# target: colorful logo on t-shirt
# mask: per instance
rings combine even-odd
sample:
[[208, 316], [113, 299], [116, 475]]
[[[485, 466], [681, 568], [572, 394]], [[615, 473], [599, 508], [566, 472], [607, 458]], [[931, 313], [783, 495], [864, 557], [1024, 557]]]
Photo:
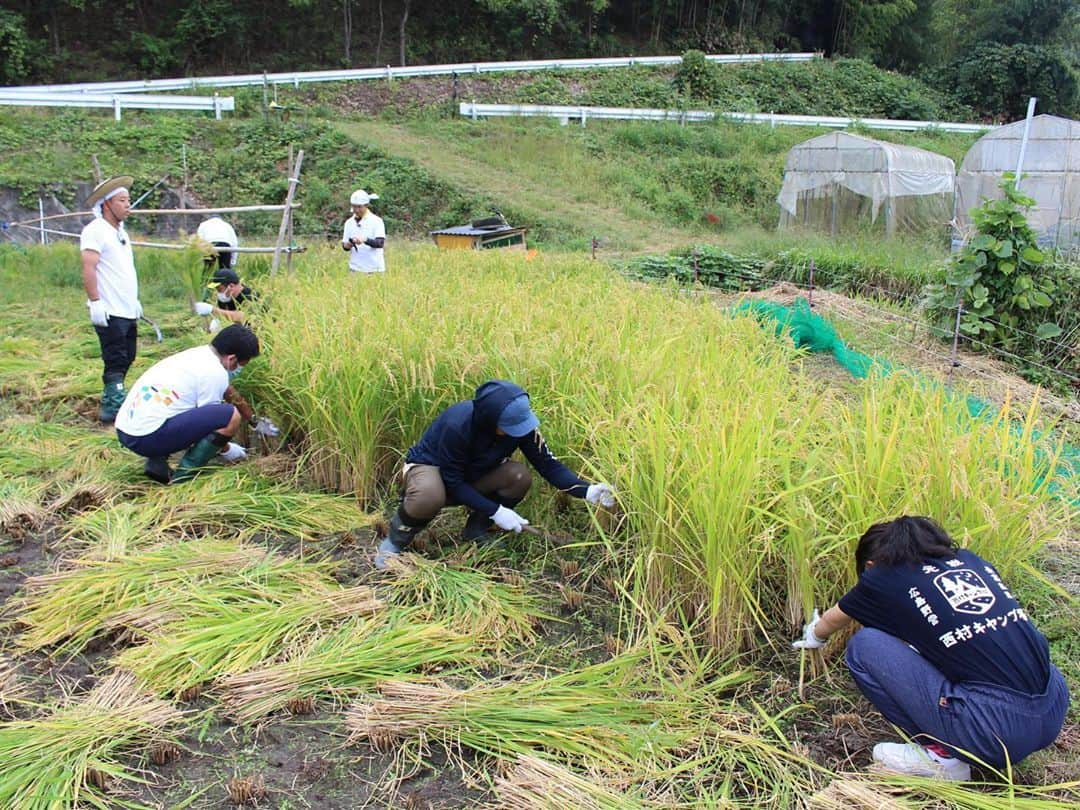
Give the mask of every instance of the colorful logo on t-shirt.
[[946, 599], [954, 610], [961, 613], [980, 615], [987, 613], [995, 604], [996, 598], [993, 592], [976, 572], [969, 569], [947, 570], [933, 579], [934, 584]]
[[174, 390], [151, 385], [143, 385], [141, 391], [141, 401], [148, 401], [152, 400], [167, 407], [181, 398], [180, 394]]

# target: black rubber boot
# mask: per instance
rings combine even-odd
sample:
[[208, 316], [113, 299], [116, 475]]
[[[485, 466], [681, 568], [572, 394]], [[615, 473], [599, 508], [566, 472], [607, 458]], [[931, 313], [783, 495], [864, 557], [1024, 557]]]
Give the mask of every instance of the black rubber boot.
[[166, 484], [170, 483], [172, 476], [172, 471], [168, 465], [168, 457], [152, 457], [147, 459], [144, 465], [144, 472], [146, 476], [159, 483]]
[[209, 462], [228, 443], [229, 438], [219, 433], [215, 432], [206, 436], [190, 448], [180, 460], [170, 483], [175, 484], [189, 480]]
[[388, 536], [380, 543], [373, 561], [374, 567], [379, 570], [385, 570], [388, 566], [389, 560], [405, 551], [417, 533], [427, 526], [430, 520], [419, 520], [411, 517], [404, 510], [403, 504], [399, 506], [395, 513], [391, 518]]
[[112, 423], [124, 401], [126, 394], [123, 377], [111, 378], [105, 382], [103, 390], [99, 412], [99, 421], [106, 423]]
[[493, 524], [491, 518], [479, 512], [470, 510], [461, 534], [463, 540], [480, 544], [489, 539], [489, 530]]

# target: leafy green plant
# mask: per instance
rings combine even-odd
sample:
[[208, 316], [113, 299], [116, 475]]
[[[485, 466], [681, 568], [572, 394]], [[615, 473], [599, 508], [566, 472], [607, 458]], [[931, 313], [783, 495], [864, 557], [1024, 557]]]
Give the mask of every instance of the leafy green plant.
[[1057, 285], [1052, 277], [1040, 271], [1046, 258], [1036, 245], [1036, 237], [1023, 212], [1035, 202], [1016, 188], [1013, 175], [1007, 173], [999, 184], [1004, 194], [1003, 200], [989, 200], [971, 212], [978, 233], [958, 255], [948, 269], [944, 283], [927, 286], [928, 308], [933, 326], [944, 335], [952, 334], [958, 304], [964, 305], [959, 327], [961, 333], [988, 345], [1014, 349], [1025, 341], [1023, 330], [1035, 328], [1034, 335], [1039, 341], [1056, 337], [1063, 331], [1058, 325], [1042, 317], [1052, 309]]

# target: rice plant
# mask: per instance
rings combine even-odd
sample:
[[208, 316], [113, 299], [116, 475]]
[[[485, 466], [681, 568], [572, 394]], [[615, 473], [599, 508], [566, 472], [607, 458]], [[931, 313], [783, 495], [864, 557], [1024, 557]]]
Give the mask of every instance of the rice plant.
[[480, 684], [459, 690], [441, 683], [386, 681], [378, 684], [379, 699], [351, 707], [345, 719], [353, 740], [366, 740], [377, 746], [413, 744], [423, 751], [429, 743], [440, 743], [465, 769], [464, 748], [497, 759], [513, 759], [522, 755], [539, 755], [607, 773], [632, 772], [640, 777], [664, 771], [699, 733], [697, 710], [704, 706], [708, 696], [738, 680], [720, 678], [710, 683], [696, 683], [697, 689], [672, 690], [653, 676], [640, 649], [575, 671], [519, 680]]
[[118, 630], [140, 636], [181, 616], [184, 601], [194, 592], [203, 592], [212, 586], [223, 595], [240, 587], [261, 587], [285, 598], [313, 591], [324, 592], [335, 585], [329, 577], [330, 564], [301, 562], [268, 554], [263, 548], [234, 542], [209, 540], [169, 545], [108, 560], [85, 558], [71, 561], [68, 569], [26, 579], [24, 595], [15, 603], [11, 611], [22, 630], [15, 643], [27, 650], [50, 648], [56, 657], [80, 652], [97, 635]]
[[[931, 515], [1007, 571], [1024, 565], [1047, 539], [1066, 533], [1076, 513], [1045, 484], [1056, 450], [1033, 430], [1039, 414], [1022, 415], [1019, 433], [1003, 422], [972, 419], [935, 390], [899, 375], [836, 388], [803, 367], [802, 354], [786, 339], [672, 287], [635, 285], [585, 261], [543, 258], [527, 264], [509, 255], [463, 256], [415, 248], [400, 257], [410, 270], [386, 284], [343, 285], [318, 263], [303, 281], [283, 277], [267, 283], [274, 295], [260, 327], [267, 356], [246, 382], [285, 419], [305, 449], [301, 465], [316, 480], [374, 505], [393, 493], [400, 456], [440, 411], [492, 376], [513, 379], [529, 389], [549, 444], [588, 477], [615, 482], [624, 516], [616, 528], [595, 521], [581, 542], [603, 543], [640, 621], [673, 620], [691, 629], [700, 642], [728, 653], [787, 636], [810, 609], [836, 597], [851, 582], [850, 548], [868, 525], [903, 511]], [[554, 517], [555, 499], [541, 486], [521, 508], [537, 524]]]
[[561, 810], [570, 807], [586, 810], [642, 810], [653, 805], [640, 801], [620, 788], [618, 784], [607, 785], [576, 773], [565, 767], [535, 756], [519, 755], [512, 768], [506, 773], [495, 778], [496, 809], [501, 810]]
[[284, 657], [315, 637], [351, 617], [373, 615], [384, 607], [367, 586], [348, 588], [285, 589], [278, 586], [263, 588], [249, 582], [234, 581], [193, 587], [187, 594], [178, 594], [169, 606], [175, 617], [159, 625], [144, 644], [124, 650], [113, 660], [116, 667], [133, 672], [158, 694], [177, 695], [192, 687], [233, 674], [241, 673]]
[[512, 646], [531, 642], [535, 637], [538, 624], [542, 619], [551, 618], [542, 612], [535, 598], [529, 595], [523, 587], [500, 582], [479, 570], [427, 559], [410, 554], [394, 567], [396, 576], [387, 585], [390, 602], [403, 606], [414, 606], [426, 621], [439, 621], [454, 630], [470, 633], [478, 645], [504, 651]]
[[83, 698], [58, 707], [50, 714], [37, 718], [0, 723], [0, 760], [3, 764], [3, 777], [0, 781], [0, 806], [30, 810], [86, 806], [106, 808], [114, 805], [115, 797], [108, 794], [125, 783], [141, 781], [141, 777], [124, 763], [148, 743], [178, 733], [183, 723], [183, 714], [170, 705], [145, 693], [130, 673], [117, 672], [101, 682]]
[[388, 679], [423, 678], [427, 672], [474, 665], [484, 658], [470, 637], [439, 624], [424, 624], [408, 611], [367, 619], [353, 620], [318, 638], [283, 661], [223, 680], [225, 706], [239, 722], [249, 722], [286, 707], [292, 700], [328, 697], [338, 699], [353, 698], [376, 683]]

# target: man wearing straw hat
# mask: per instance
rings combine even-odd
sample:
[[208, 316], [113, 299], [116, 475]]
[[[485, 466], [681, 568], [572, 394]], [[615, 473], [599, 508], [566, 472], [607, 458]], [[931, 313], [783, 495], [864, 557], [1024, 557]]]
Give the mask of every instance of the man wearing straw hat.
[[462, 534], [464, 540], [482, 542], [493, 524], [503, 531], [521, 532], [530, 522], [513, 510], [531, 487], [532, 476], [524, 464], [509, 459], [518, 448], [545, 480], [565, 493], [608, 508], [615, 506], [614, 492], [608, 484], [584, 481], [553, 456], [539, 431], [539, 420], [531, 409], [529, 396], [519, 385], [503, 380], [489, 380], [478, 388], [473, 399], [456, 403], [441, 413], [407, 454], [403, 475], [404, 495], [390, 522], [389, 536], [381, 542], [374, 560], [375, 568], [385, 569], [391, 559], [404, 551], [414, 538], [446, 505], [461, 504], [470, 512]]
[[103, 364], [103, 391], [99, 413], [100, 422], [112, 423], [125, 396], [124, 379], [136, 356], [138, 319], [142, 314], [132, 248], [123, 224], [130, 211], [130, 188], [134, 178], [130, 176], [116, 176], [98, 184], [87, 199], [95, 218], [82, 229], [80, 240], [83, 284], [87, 295], [90, 320], [98, 336]]
[[384, 251], [385, 239], [385, 227], [382, 219], [369, 209], [369, 205], [372, 200], [378, 199], [378, 195], [360, 189], [353, 192], [350, 199], [353, 215], [346, 220], [343, 231], [342, 248], [349, 253], [349, 272], [374, 273], [385, 271]]

